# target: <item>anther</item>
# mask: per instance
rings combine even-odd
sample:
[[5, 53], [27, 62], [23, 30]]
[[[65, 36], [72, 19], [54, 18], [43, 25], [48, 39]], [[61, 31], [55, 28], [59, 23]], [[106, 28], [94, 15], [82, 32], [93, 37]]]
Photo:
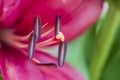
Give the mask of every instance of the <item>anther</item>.
[[57, 33], [60, 32], [61, 28], [61, 17], [58, 15], [57, 14], [55, 21], [55, 35], [59, 34]]
[[36, 63], [40, 66], [44, 66], [42, 67], [46, 66], [44, 67], [56, 68], [58, 66], [56, 64], [52, 63]]
[[36, 35], [34, 34], [32, 34], [30, 38], [29, 44], [28, 47], [28, 58], [31, 59], [33, 58], [35, 50], [36, 39]]
[[39, 41], [41, 37], [41, 26], [42, 26], [40, 17], [38, 16], [36, 16], [34, 20], [34, 33], [36, 36], [36, 41]]
[[58, 63], [59, 67], [63, 67], [65, 60], [66, 56], [67, 44], [65, 41], [63, 43], [62, 41], [59, 45], [59, 50], [58, 59]]

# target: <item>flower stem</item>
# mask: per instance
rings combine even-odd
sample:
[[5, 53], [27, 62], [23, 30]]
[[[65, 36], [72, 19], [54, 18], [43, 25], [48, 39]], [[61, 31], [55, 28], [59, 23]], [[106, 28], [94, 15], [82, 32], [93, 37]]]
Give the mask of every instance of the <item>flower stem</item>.
[[94, 50], [93, 55], [90, 66], [90, 70], [91, 80], [100, 80], [101, 74], [103, 70], [104, 66], [105, 65], [107, 60], [109, 56], [110, 50], [114, 40], [115, 34], [116, 36], [116, 31], [117, 31], [120, 19], [120, 13], [111, 3], [108, 11], [108, 14], [107, 14], [105, 22], [101, 28], [99, 33], [98, 34], [97, 40], [96, 43]]

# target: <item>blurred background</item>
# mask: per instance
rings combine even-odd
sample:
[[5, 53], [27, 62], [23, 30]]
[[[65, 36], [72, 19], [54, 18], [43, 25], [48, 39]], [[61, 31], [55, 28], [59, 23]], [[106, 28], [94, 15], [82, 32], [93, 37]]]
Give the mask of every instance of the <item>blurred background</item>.
[[86, 80], [120, 80], [120, 23], [119, 25], [120, 19], [120, 7], [119, 9], [120, 4], [120, 0], [116, 0], [112, 1], [113, 0], [107, 0], [109, 1], [104, 1], [104, 5], [102, 13], [100, 18], [88, 31], [78, 38], [70, 43], [69, 43], [67, 55], [67, 61], [75, 67], [85, 76]]

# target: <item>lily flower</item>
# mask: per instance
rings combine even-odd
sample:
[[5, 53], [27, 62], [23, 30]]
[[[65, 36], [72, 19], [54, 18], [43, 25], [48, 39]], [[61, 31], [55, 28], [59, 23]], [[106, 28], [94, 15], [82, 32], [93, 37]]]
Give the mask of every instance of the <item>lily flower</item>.
[[[0, 0], [0, 67], [4, 80], [86, 80], [83, 76], [67, 63], [64, 64], [66, 52], [67, 47], [66, 42], [72, 40], [83, 33], [84, 32], [97, 20], [100, 15], [102, 9], [102, 5], [103, 1], [101, 0]], [[59, 44], [58, 51], [54, 51], [53, 49], [48, 49], [48, 47], [53, 47], [50, 45], [55, 45]], [[48, 53], [52, 53], [57, 54], [58, 52], [58, 59], [53, 55], [52, 55]]]

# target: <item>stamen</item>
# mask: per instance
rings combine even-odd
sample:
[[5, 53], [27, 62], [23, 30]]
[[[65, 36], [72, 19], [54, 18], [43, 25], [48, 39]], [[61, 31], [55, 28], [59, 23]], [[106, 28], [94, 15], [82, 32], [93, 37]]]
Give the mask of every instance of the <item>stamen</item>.
[[42, 27], [42, 29], [49, 24], [47, 23], [45, 23]]
[[34, 26], [34, 33], [36, 36], [36, 41], [39, 41], [41, 36], [41, 26], [42, 26], [40, 18], [37, 16], [35, 17]]
[[53, 28], [51, 28], [51, 29], [42, 34], [41, 37], [44, 37], [50, 33], [55, 29]]
[[[55, 24], [55, 36], [52, 37], [44, 41], [37, 42], [39, 41], [41, 37], [43, 37], [47, 35], [54, 30], [54, 28], [52, 28], [41, 35], [41, 29], [45, 27], [48, 23], [47, 23], [43, 26], [41, 25], [41, 21], [39, 17], [37, 16], [35, 17], [34, 24], [34, 30], [31, 31], [28, 35], [22, 36], [20, 36], [11, 34], [9, 35], [13, 37], [9, 39], [13, 39], [9, 41], [8, 37], [6, 40], [6, 38], [2, 38], [4, 42], [10, 44], [8, 45], [13, 45], [15, 47], [19, 47], [25, 49], [29, 48], [28, 49], [28, 54], [27, 54], [29, 59], [32, 59], [36, 63], [41, 66], [52, 67], [57, 67], [57, 65], [54, 63], [42, 63], [38, 60], [34, 58], [34, 56], [35, 50], [40, 51], [42, 51], [48, 53], [57, 53], [55, 52], [54, 52], [51, 50], [52, 51], [46, 50], [43, 48], [41, 48], [52, 44], [59, 43], [58, 56], [58, 66], [60, 67], [62, 67], [64, 65], [66, 54], [67, 46], [64, 35], [60, 30], [61, 28], [61, 19], [59, 15], [56, 16]], [[29, 44], [26, 44], [26, 41], [27, 43], [29, 38]], [[8, 34], [7, 36], [9, 36]]]
[[66, 55], [67, 45], [65, 41], [63, 43], [62, 41], [59, 45], [59, 50], [58, 61], [58, 65], [61, 67], [63, 67], [65, 60]]
[[[12, 35], [13, 38], [19, 41], [24, 41], [25, 39], [25, 41], [29, 39], [30, 35], [33, 34], [33, 29], [29, 34], [24, 36]], [[47, 23], [43, 25], [42, 28], [43, 28], [49, 24]], [[52, 32], [52, 31], [51, 30], [51, 32]], [[49, 33], [48, 32], [48, 34], [49, 34]], [[47, 35], [47, 34], [46, 33], [46, 35]], [[41, 36], [42, 38], [42, 35]]]
[[38, 65], [48, 67], [52, 68], [56, 68], [58, 66], [56, 64], [52, 63], [37, 63]]
[[32, 34], [29, 42], [28, 49], [28, 58], [31, 59], [33, 58], [35, 50], [36, 39], [36, 35]]
[[58, 15], [57, 14], [55, 21], [55, 35], [59, 34], [57, 33], [60, 32], [61, 26], [61, 17]]
[[16, 40], [20, 41], [24, 41], [28, 40], [31, 35], [32, 33], [33, 35], [33, 31], [32, 31], [27, 35], [23, 36], [13, 35], [11, 36]]
[[40, 43], [37, 43], [36, 46], [38, 47], [42, 47], [47, 46], [58, 42], [56, 41], [54, 41], [54, 37], [51, 38]]
[[39, 51], [52, 54], [55, 53], [57, 53], [57, 51], [50, 50], [42, 48], [38, 48], [35, 50]]
[[59, 50], [58, 59], [58, 63], [59, 67], [62, 67], [64, 65], [66, 54], [67, 44], [66, 44], [64, 36], [62, 32], [61, 31], [61, 18], [58, 14], [56, 17], [55, 24], [55, 33], [56, 39], [60, 40], [61, 41], [59, 45]]
[[57, 41], [53, 41], [49, 42], [38, 47], [42, 47], [51, 45], [57, 43]]

